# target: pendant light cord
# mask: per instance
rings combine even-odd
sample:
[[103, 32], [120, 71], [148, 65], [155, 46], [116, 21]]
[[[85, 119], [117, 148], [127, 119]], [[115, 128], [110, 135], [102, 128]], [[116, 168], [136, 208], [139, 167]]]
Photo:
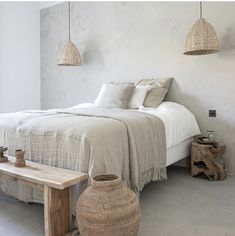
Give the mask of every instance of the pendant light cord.
[[69, 42], [70, 40], [70, 30], [71, 32], [70, 27], [70, 20], [71, 22], [70, 15], [70, 0], [68, 3], [68, 11], [69, 9], [68, 13], [69, 21], [68, 20], [69, 26]]
[[200, 19], [202, 19], [202, 1], [200, 1]]

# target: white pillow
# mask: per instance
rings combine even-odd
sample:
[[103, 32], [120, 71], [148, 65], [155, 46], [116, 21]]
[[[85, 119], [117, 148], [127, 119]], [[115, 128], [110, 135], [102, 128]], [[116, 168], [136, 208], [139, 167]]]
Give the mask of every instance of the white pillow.
[[103, 84], [101, 88], [99, 93], [94, 103], [95, 105], [96, 106], [106, 108], [119, 108], [124, 109], [127, 107], [128, 103], [129, 100], [128, 100], [135, 86], [134, 85], [126, 84]]
[[128, 108], [133, 109], [137, 109], [141, 106], [143, 105], [145, 98], [148, 92], [151, 88], [151, 86], [136, 86], [131, 95], [130, 98], [128, 106]]

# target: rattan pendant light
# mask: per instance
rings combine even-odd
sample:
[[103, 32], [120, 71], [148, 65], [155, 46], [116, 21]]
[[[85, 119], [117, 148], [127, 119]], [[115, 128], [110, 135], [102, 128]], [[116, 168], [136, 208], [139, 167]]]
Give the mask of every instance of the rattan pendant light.
[[70, 14], [71, 11], [70, 6], [70, 2], [68, 2], [68, 16], [69, 36], [69, 40], [65, 45], [59, 52], [58, 56], [57, 65], [64, 66], [78, 66], [82, 64], [82, 62], [80, 54], [76, 46], [73, 42], [70, 41], [70, 21], [71, 23]]
[[202, 2], [200, 2], [200, 20], [196, 21], [188, 35], [186, 41], [184, 54], [187, 55], [200, 55], [211, 54], [219, 52], [219, 44], [217, 36], [215, 31], [211, 24], [205, 20], [202, 16]]

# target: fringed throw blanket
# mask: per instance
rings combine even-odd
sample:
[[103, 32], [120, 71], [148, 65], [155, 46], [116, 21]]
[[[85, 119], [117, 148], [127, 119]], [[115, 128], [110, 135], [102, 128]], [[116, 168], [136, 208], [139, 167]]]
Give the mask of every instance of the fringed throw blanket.
[[[151, 181], [161, 180], [166, 178], [166, 143], [165, 130], [163, 122], [155, 116], [142, 112], [126, 110], [112, 110], [96, 108], [69, 108], [71, 109], [40, 111], [30, 111], [6, 114], [0, 114], [0, 145], [6, 145], [9, 149], [9, 155], [14, 155], [14, 150], [18, 148], [25, 149], [25, 159], [44, 164], [78, 171], [88, 173], [90, 177], [101, 174], [106, 174], [113, 173], [121, 176], [123, 181], [132, 189], [137, 192], [141, 191], [145, 184]], [[14, 196], [24, 201], [33, 202], [43, 202], [42, 195], [38, 190], [11, 182], [0, 180], [0, 188], [6, 193]], [[75, 200], [79, 193], [79, 186], [75, 188]]]

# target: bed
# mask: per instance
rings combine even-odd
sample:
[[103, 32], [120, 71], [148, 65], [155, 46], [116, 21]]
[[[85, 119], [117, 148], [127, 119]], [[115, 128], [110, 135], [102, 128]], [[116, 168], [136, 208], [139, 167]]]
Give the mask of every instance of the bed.
[[[27, 111], [5, 114], [0, 114], [0, 144], [9, 147], [9, 155], [14, 155], [15, 148], [24, 148], [26, 152], [26, 159], [49, 165], [85, 172], [91, 177], [98, 174], [114, 173], [122, 176], [123, 182], [138, 193], [148, 182], [166, 179], [166, 167], [188, 156], [190, 144], [194, 136], [200, 134], [200, 131], [195, 117], [188, 109], [181, 105], [173, 102], [163, 102], [158, 108], [148, 108], [142, 107], [138, 110], [125, 109], [111, 111], [96, 109], [95, 105], [90, 103], [82, 104], [65, 109], [56, 109], [44, 111]], [[39, 190], [20, 185], [13, 182], [0, 180], [0, 189], [7, 194], [27, 202], [43, 202], [42, 194]], [[87, 187], [88, 182], [83, 185], [76, 186], [74, 190], [74, 205], [77, 198], [83, 189]]]

